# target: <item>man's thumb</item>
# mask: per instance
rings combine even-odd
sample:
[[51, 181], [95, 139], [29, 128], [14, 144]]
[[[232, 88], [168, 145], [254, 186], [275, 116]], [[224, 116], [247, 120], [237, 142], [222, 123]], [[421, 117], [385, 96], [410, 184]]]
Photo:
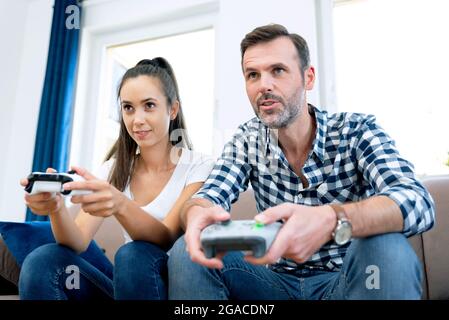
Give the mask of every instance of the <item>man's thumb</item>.
[[255, 216], [254, 219], [258, 222], [265, 224], [269, 224], [281, 219], [285, 218], [288, 216], [287, 212], [283, 212], [281, 208], [277, 207], [272, 207]]
[[214, 219], [215, 221], [213, 222], [219, 222], [229, 220], [231, 217], [230, 213], [226, 211], [222, 208], [219, 206], [218, 206], [214, 208], [213, 220]]

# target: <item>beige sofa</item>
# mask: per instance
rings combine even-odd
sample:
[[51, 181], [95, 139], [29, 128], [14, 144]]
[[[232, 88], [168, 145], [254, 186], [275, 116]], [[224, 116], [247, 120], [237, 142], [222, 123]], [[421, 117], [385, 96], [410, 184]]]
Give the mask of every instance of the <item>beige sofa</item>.
[[411, 238], [410, 240], [417, 254], [421, 259], [425, 273], [424, 294], [423, 299], [449, 299], [449, 200], [449, 175], [429, 178], [423, 180], [423, 184], [427, 187], [435, 202], [436, 208], [436, 224], [431, 230], [423, 234]]
[[[421, 261], [425, 272], [423, 287], [423, 299], [449, 299], [449, 251], [447, 248], [449, 244], [449, 176], [441, 176], [422, 180], [432, 195], [436, 204], [437, 218], [437, 222], [433, 229], [423, 234], [412, 237], [409, 240]], [[123, 244], [124, 240], [119, 224], [114, 218], [107, 218], [97, 233], [95, 239], [98, 243], [105, 251], [108, 257], [112, 262], [116, 251]], [[233, 219], [246, 219], [251, 218], [257, 213], [252, 189], [248, 189], [245, 193], [241, 194], [239, 199], [232, 207], [231, 212]]]

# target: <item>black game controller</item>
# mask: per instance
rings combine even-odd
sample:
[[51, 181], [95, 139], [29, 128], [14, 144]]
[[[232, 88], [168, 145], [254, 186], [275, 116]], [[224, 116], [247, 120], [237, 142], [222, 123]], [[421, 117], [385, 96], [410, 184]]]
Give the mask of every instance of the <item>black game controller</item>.
[[74, 181], [84, 181], [84, 178], [75, 173], [75, 171], [70, 171], [67, 173], [53, 173], [33, 172], [27, 177], [28, 181], [25, 191], [30, 194], [34, 194], [46, 192], [55, 193], [60, 193], [63, 195], [68, 195], [72, 196], [77, 195], [83, 195], [93, 193], [89, 190], [64, 190], [62, 186], [66, 183]]

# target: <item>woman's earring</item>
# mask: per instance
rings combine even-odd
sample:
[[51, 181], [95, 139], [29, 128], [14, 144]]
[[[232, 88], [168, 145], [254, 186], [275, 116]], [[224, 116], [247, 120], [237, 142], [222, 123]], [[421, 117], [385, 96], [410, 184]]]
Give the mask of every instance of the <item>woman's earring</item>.
[[136, 150], [135, 155], [139, 155], [140, 153], [140, 146], [137, 146]]

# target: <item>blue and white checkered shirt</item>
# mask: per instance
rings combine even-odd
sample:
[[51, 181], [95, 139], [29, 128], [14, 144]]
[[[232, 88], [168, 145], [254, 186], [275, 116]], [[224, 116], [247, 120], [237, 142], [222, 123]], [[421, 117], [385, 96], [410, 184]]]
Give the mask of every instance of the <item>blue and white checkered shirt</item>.
[[[316, 136], [310, 153], [303, 167], [303, 173], [309, 184], [305, 188], [300, 179], [291, 168], [273, 133], [256, 117], [240, 126], [230, 142], [225, 145], [223, 152], [204, 185], [194, 197], [207, 199], [230, 212], [230, 205], [238, 199], [239, 193], [245, 191], [250, 181], [254, 191], [258, 212], [283, 203], [293, 203], [311, 206], [359, 201], [374, 195], [385, 195], [395, 201], [401, 209], [404, 221], [403, 235], [409, 236], [426, 231], [433, 226], [435, 213], [433, 200], [427, 190], [415, 177], [412, 164], [400, 156], [393, 141], [382, 128], [375, 124], [375, 116], [352, 113], [339, 113], [330, 115], [310, 105], [309, 110], [316, 120]], [[275, 270], [292, 270], [303, 267], [336, 270], [340, 268], [349, 244], [340, 247], [331, 241], [325, 245], [304, 264], [297, 264], [291, 260], [285, 259], [270, 267]]]

